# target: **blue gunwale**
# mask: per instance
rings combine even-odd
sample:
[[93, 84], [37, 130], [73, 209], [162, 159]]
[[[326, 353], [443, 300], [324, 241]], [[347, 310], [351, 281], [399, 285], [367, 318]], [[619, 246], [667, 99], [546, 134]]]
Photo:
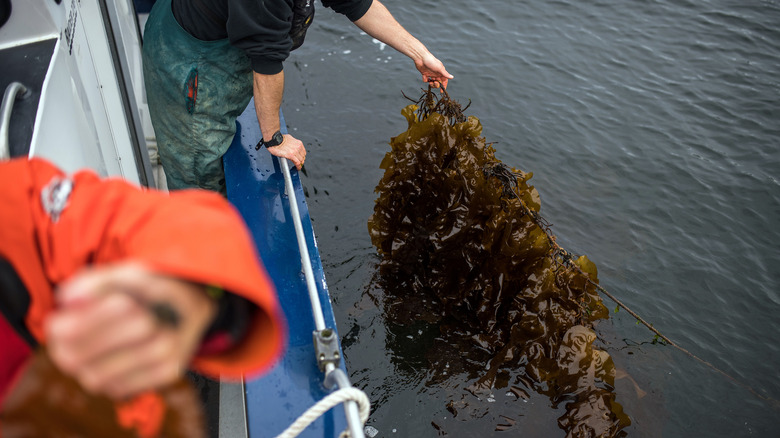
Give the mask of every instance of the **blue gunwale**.
[[[315, 327], [296, 237], [279, 160], [269, 154], [266, 149], [254, 150], [262, 135], [258, 126], [253, 100], [237, 120], [237, 133], [224, 159], [228, 200], [240, 211], [252, 234], [261, 259], [274, 282], [289, 328], [288, 346], [283, 358], [264, 376], [246, 382], [246, 406], [249, 437], [265, 437], [278, 435], [306, 410], [331, 392], [322, 385], [323, 373], [318, 369], [312, 339]], [[336, 323], [314, 233], [298, 171], [293, 167], [291, 175], [326, 325], [336, 330]], [[301, 437], [337, 437], [347, 426], [343, 408], [336, 406], [302, 432]], [[282, 116], [282, 132], [286, 133], [285, 123]], [[346, 371], [342, 360], [341, 368]]]

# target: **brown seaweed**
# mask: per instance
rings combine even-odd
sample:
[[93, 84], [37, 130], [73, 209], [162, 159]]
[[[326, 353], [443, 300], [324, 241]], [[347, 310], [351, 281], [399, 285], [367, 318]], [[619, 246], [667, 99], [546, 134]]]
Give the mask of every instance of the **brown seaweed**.
[[0, 410], [0, 436], [7, 438], [68, 437], [185, 438], [200, 438], [206, 436], [205, 417], [200, 399], [189, 381], [185, 378], [157, 391], [149, 391], [123, 401], [114, 401], [106, 397], [92, 394], [83, 389], [77, 381], [61, 372], [51, 360], [44, 349], [36, 352], [28, 362], [6, 397]]
[[510, 382], [517, 382], [550, 398], [555, 406], [564, 402], [566, 413], [557, 421], [568, 437], [623, 437], [630, 420], [616, 401], [614, 390], [615, 369], [609, 354], [594, 347], [594, 323], [609, 316], [595, 286], [598, 282], [596, 266], [585, 256], [574, 257], [560, 249], [540, 213], [541, 198], [529, 181], [533, 175], [504, 165], [495, 156], [495, 148], [482, 137], [482, 125], [475, 116], [465, 117], [460, 106], [443, 91], [441, 98], [429, 90], [402, 111], [409, 128], [391, 140], [391, 148], [379, 166], [386, 172], [376, 187], [378, 198], [367, 228], [380, 256], [379, 275], [384, 290], [402, 301], [426, 303], [416, 308], [428, 316], [418, 317], [440, 324], [441, 338], [465, 351], [475, 351], [472, 374], [480, 376], [470, 390], [476, 393], [511, 386], [511, 391], [524, 391]]

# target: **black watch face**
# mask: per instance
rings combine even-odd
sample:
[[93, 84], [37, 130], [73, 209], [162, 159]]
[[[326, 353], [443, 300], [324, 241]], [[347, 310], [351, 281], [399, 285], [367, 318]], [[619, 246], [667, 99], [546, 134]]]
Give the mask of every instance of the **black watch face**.
[[274, 146], [278, 145], [282, 143], [284, 139], [283, 136], [280, 131], [277, 131], [272, 138], [271, 142], [273, 145]]

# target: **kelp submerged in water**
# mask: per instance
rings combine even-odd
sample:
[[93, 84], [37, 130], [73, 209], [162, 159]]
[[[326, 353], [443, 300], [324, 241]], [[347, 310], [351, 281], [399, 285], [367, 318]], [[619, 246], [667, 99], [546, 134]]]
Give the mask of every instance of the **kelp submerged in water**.
[[565, 403], [566, 414], [559, 418], [559, 425], [570, 437], [621, 436], [630, 421], [614, 398], [615, 369], [609, 354], [594, 347], [593, 323], [609, 316], [593, 284], [598, 283], [596, 266], [584, 256], [563, 260], [558, 247], [538, 213], [542, 203], [537, 190], [527, 183], [533, 175], [505, 166], [494, 155], [495, 149], [481, 136], [482, 126], [475, 116], [464, 117], [460, 105], [444, 93], [440, 99], [430, 89], [414, 104], [402, 110], [409, 124], [407, 131], [392, 139], [390, 151], [379, 166], [386, 171], [376, 190], [379, 196], [368, 224], [371, 239], [382, 257], [379, 270], [385, 289], [404, 299], [432, 298], [444, 308], [430, 308], [430, 314], [442, 312], [459, 327], [453, 330], [451, 325], [442, 324], [442, 335], [450, 338], [449, 342], [486, 353], [490, 363], [474, 370], [480, 376], [472, 391], [509, 386], [510, 378], [550, 397], [554, 404]]

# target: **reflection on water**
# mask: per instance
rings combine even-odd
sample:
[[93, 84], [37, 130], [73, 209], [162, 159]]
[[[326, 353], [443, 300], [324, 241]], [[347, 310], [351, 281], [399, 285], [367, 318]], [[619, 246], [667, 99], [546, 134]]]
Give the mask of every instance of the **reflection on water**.
[[[476, 396], [488, 398], [496, 390], [513, 392], [518, 397], [527, 397], [526, 388], [548, 396], [554, 407], [563, 403], [566, 412], [557, 422], [569, 437], [607, 437], [624, 436], [622, 429], [630, 424], [614, 392], [615, 369], [609, 354], [594, 347], [593, 323], [610, 315], [589, 279], [597, 283], [595, 265], [583, 256], [571, 261], [578, 269], [569, 268], [554, 251], [548, 236], [526, 211], [540, 211], [539, 193], [528, 182], [532, 174], [514, 170], [507, 179], [497, 178], [503, 166], [494, 156], [494, 150], [481, 135], [482, 127], [477, 117], [463, 117], [458, 105], [445, 96], [438, 101], [429, 90], [418, 103], [402, 110], [409, 124], [407, 131], [392, 139], [391, 148], [380, 166], [386, 171], [376, 190], [380, 195], [368, 225], [372, 240], [382, 257], [379, 267], [379, 282], [387, 297], [388, 319], [399, 325], [411, 324], [423, 319], [440, 328], [434, 339], [435, 348], [427, 355], [436, 385], [446, 378], [450, 362], [438, 359], [467, 353], [459, 368], [477, 379], [467, 389]], [[466, 402], [450, 400], [446, 407], [455, 416], [470, 409]], [[508, 418], [506, 423], [496, 424], [496, 430], [507, 430], [514, 424]]]

